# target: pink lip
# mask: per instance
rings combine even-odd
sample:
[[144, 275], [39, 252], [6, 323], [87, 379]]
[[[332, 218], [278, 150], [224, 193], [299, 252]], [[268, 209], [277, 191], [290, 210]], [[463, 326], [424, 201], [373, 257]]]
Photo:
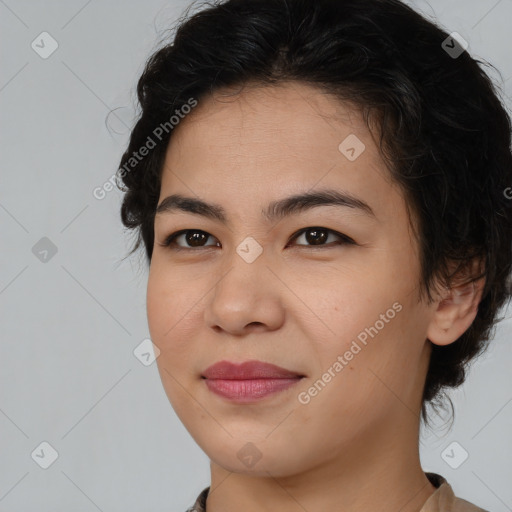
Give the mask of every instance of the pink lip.
[[300, 381], [304, 375], [288, 370], [272, 364], [255, 360], [237, 364], [226, 361], [221, 361], [209, 367], [203, 372], [202, 377], [206, 379], [206, 384], [209, 390], [225, 398], [239, 402], [249, 402], [260, 399], [269, 395], [285, 389]]
[[220, 361], [209, 367], [202, 373], [202, 376], [208, 379], [243, 380], [256, 379], [277, 379], [303, 377], [300, 373], [294, 372], [272, 364], [256, 360], [252, 360], [239, 364], [226, 361]]

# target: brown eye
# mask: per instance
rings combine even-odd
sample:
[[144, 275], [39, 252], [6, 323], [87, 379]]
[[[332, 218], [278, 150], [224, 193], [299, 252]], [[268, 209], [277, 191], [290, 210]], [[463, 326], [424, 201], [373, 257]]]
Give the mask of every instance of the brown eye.
[[346, 243], [351, 244], [356, 243], [351, 238], [345, 235], [326, 228], [318, 227], [309, 227], [302, 230], [293, 237], [292, 240], [296, 240], [302, 237], [306, 242], [306, 244], [297, 244], [300, 245], [322, 246], [326, 245], [331, 246], [331, 243], [327, 244], [326, 241], [329, 240], [329, 236], [333, 235], [339, 239], [335, 245], [341, 245]]
[[[203, 231], [199, 230], [182, 230], [168, 236], [162, 245], [162, 246], [167, 247], [172, 246], [178, 250], [182, 249], [186, 249], [196, 247], [209, 247], [205, 243], [211, 235]], [[176, 240], [180, 239], [180, 237], [184, 237], [183, 238], [185, 245], [177, 244]]]

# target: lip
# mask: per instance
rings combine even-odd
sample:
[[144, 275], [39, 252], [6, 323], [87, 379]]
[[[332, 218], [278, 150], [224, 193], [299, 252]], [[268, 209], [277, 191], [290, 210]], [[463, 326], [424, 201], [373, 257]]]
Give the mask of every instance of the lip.
[[207, 368], [202, 375], [209, 390], [222, 397], [240, 403], [248, 403], [260, 400], [267, 396], [284, 390], [299, 382], [305, 376], [272, 364], [254, 360], [240, 364], [232, 363], [228, 361], [221, 361]]
[[305, 376], [301, 374], [281, 367], [273, 364], [255, 360], [248, 361], [238, 364], [223, 360], [216, 363], [207, 368], [202, 374], [203, 378], [211, 379], [236, 380], [269, 379], [287, 379], [301, 377]]

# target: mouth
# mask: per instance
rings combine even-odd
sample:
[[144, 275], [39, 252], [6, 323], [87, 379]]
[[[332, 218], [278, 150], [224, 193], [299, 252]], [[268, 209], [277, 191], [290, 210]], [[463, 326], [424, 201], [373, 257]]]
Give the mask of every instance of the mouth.
[[275, 379], [294, 379], [298, 377], [304, 377], [306, 376], [298, 372], [292, 371], [273, 364], [255, 360], [251, 360], [240, 364], [234, 363], [227, 361], [220, 361], [209, 367], [202, 373], [201, 377], [212, 380], [218, 379], [229, 380]]
[[228, 361], [221, 361], [207, 368], [201, 376], [205, 381], [207, 388], [212, 392], [228, 400], [243, 403], [248, 403], [260, 400], [268, 396], [287, 389], [301, 381], [305, 375], [269, 363], [253, 360], [240, 364], [232, 363]]
[[229, 400], [241, 403], [248, 403], [261, 400], [266, 397], [287, 389], [301, 381], [302, 377], [294, 378], [268, 379], [233, 380], [215, 379], [206, 379], [206, 385], [210, 391], [220, 396]]

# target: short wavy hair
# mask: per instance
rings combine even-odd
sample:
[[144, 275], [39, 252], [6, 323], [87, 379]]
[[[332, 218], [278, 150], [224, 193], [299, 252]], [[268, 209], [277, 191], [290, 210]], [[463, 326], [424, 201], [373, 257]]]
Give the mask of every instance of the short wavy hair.
[[448, 286], [476, 257], [482, 264], [482, 272], [471, 279], [486, 278], [476, 318], [464, 334], [447, 346], [433, 345], [422, 400], [422, 419], [428, 423], [425, 405], [444, 406], [442, 398], [448, 398], [443, 388], [460, 386], [465, 380], [468, 363], [486, 349], [501, 308], [509, 298], [512, 243], [511, 200], [505, 191], [512, 185], [511, 122], [497, 87], [482, 68], [489, 63], [473, 59], [448, 32], [398, 0], [231, 0], [206, 3], [195, 15], [184, 14], [173, 37], [149, 58], [136, 88], [141, 111], [119, 166], [117, 186], [124, 192], [120, 218], [127, 229], [135, 229], [138, 236], [130, 255], [143, 243], [149, 265], [154, 245], [154, 218], [160, 191], [162, 167], [172, 130], [167, 130], [147, 156], [134, 163], [133, 155], [159, 127], [193, 98], [198, 101], [218, 89], [250, 83], [269, 85], [290, 80], [308, 84], [360, 108], [368, 127], [378, 125], [378, 146], [393, 178], [401, 187], [409, 207], [417, 221], [411, 222], [420, 247], [421, 261], [420, 292], [431, 301], [435, 276]]

